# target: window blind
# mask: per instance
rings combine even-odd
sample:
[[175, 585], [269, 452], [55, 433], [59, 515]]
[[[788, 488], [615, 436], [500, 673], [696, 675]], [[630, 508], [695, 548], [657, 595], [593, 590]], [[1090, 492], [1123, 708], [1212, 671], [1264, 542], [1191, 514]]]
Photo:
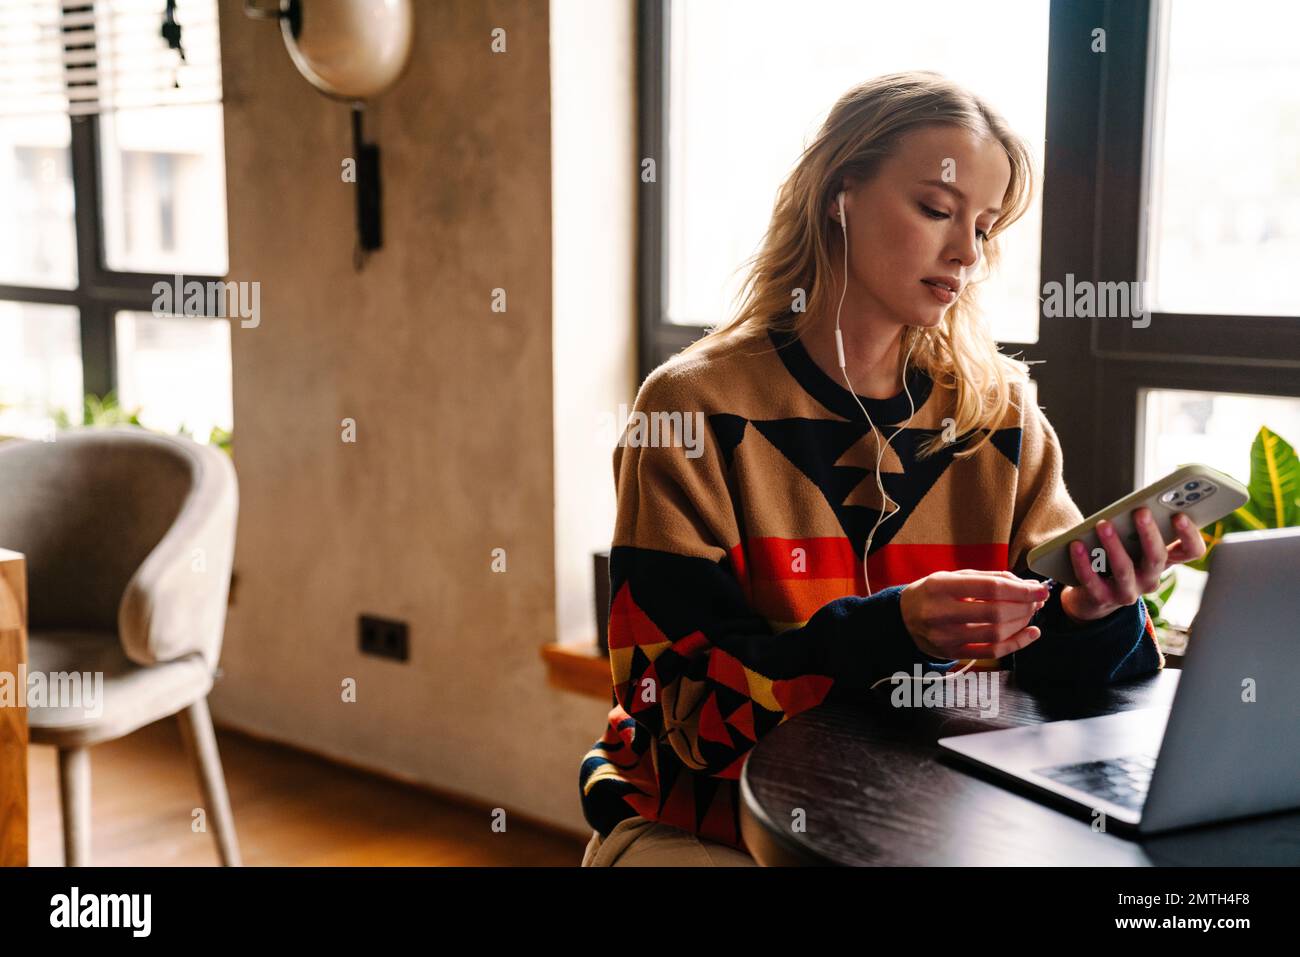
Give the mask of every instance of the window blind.
[[76, 116], [128, 109], [221, 101], [221, 79], [216, 0], [0, 0], [0, 118], [54, 113]]

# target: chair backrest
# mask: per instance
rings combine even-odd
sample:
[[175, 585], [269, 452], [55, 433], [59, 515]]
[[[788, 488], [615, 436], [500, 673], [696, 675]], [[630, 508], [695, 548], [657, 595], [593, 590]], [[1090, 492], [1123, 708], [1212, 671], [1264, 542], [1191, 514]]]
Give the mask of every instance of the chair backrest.
[[204, 469], [195, 442], [131, 427], [104, 429], [77, 429], [59, 433], [53, 442], [18, 440], [0, 441], [0, 545], [26, 554], [29, 597], [29, 626], [32, 630], [64, 628], [116, 631], [123, 595], [133, 575], [180, 516]]

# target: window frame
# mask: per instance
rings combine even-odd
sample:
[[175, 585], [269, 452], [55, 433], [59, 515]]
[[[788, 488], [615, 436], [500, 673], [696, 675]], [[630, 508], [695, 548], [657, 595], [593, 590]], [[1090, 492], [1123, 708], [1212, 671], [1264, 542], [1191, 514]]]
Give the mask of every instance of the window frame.
[[[1046, 132], [1042, 192], [1043, 211], [1039, 286], [1072, 272], [1077, 279], [1123, 281], [1145, 278], [1147, 172], [1151, 156], [1149, 118], [1157, 71], [1160, 0], [1050, 0]], [[1143, 427], [1139, 390], [1169, 388], [1300, 398], [1300, 317], [1151, 314], [1151, 325], [1137, 338], [1130, 322], [1110, 319], [1040, 319], [1037, 343], [1001, 342], [1006, 351], [1033, 363], [1039, 403], [1055, 429], [1064, 450], [1065, 481], [1086, 515], [1136, 488]], [[638, 184], [638, 371], [641, 378], [705, 332], [704, 328], [667, 323], [667, 194], [671, 0], [638, 0], [638, 156], [656, 159], [656, 182]], [[1099, 26], [1106, 31], [1106, 54], [1092, 53], [1092, 31]]]
[[[1080, 417], [1074, 448], [1086, 450], [1073, 472], [1094, 509], [1121, 497], [1136, 487], [1144, 421], [1139, 402], [1141, 389], [1180, 389], [1300, 398], [1300, 317], [1166, 313], [1153, 310], [1140, 338], [1130, 322], [1096, 319], [1088, 321], [1088, 343], [1073, 359], [1092, 386], [1092, 417]], [[1100, 279], [1145, 279], [1149, 177], [1152, 154], [1152, 114], [1159, 63], [1162, 0], [1134, 3], [1106, 0], [1094, 14], [1106, 28], [1108, 48], [1089, 99], [1097, 104], [1096, 211], [1105, 210], [1111, 226], [1103, 243], [1101, 218], [1092, 223], [1093, 275]], [[1067, 408], [1065, 377], [1058, 375], [1052, 391]], [[1075, 6], [1054, 0], [1053, 12]], [[1068, 371], [1070, 361], [1058, 356], [1057, 362]], [[1076, 21], [1070, 25], [1081, 31], [1086, 24]]]
[[[637, 21], [638, 131], [638, 233], [637, 237], [638, 335], [637, 373], [642, 380], [658, 365], [703, 335], [703, 327], [677, 325], [667, 321], [667, 243], [668, 195], [664, 178], [669, 166], [668, 118], [670, 99], [670, 36], [671, 0], [638, 0]], [[648, 183], [641, 179], [644, 160], [655, 160], [655, 181]]]
[[[108, 270], [105, 265], [105, 228], [101, 205], [103, 173], [100, 150], [99, 113], [68, 117], [70, 125], [70, 160], [74, 200], [74, 222], [77, 274], [77, 284], [70, 289], [0, 283], [0, 300], [28, 303], [72, 306], [78, 309], [83, 382], [82, 395], [93, 394], [101, 398], [118, 387], [115, 323], [115, 313], [124, 310], [152, 313], [155, 300], [154, 285], [160, 281], [174, 286], [175, 274]], [[185, 282], [221, 281], [223, 277], [194, 273], [184, 273]], [[180, 318], [223, 318], [217, 313], [208, 314], [205, 300], [202, 315], [176, 315]], [[64, 7], [64, 14], [93, 10], [94, 0], [89, 0], [82, 8]], [[71, 418], [78, 423], [81, 419], [81, 409], [75, 409]]]

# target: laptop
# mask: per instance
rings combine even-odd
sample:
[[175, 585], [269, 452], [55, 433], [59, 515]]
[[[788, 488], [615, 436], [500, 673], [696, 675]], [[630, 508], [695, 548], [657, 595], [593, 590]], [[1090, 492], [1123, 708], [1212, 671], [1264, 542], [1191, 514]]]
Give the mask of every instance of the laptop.
[[1121, 829], [1149, 834], [1300, 807], [1300, 531], [1299, 527], [1230, 533], [1215, 546], [1201, 607], [1194, 621], [1176, 691], [1170, 706], [1138, 709], [1087, 719], [1062, 721], [942, 738], [937, 743], [947, 752], [996, 774], [1000, 779], [1028, 785], [1037, 796], [1054, 795], [1091, 812], [1101, 811]]

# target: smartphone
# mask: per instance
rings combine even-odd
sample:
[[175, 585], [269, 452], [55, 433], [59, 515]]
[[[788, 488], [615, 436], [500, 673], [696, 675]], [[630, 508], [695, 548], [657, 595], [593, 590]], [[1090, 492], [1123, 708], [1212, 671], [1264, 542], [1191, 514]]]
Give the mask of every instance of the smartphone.
[[1171, 522], [1177, 512], [1185, 512], [1197, 528], [1203, 528], [1230, 514], [1249, 500], [1249, 491], [1230, 476], [1202, 464], [1186, 464], [1161, 479], [1121, 499], [1088, 517], [1074, 528], [1032, 549], [1028, 556], [1028, 567], [1037, 573], [1068, 585], [1080, 585], [1068, 551], [1069, 543], [1077, 539], [1084, 542], [1090, 563], [1097, 548], [1104, 548], [1095, 530], [1097, 523], [1103, 519], [1112, 523], [1126, 551], [1138, 568], [1143, 558], [1143, 551], [1132, 513], [1143, 506], [1149, 507], [1163, 542], [1167, 545], [1179, 538]]

